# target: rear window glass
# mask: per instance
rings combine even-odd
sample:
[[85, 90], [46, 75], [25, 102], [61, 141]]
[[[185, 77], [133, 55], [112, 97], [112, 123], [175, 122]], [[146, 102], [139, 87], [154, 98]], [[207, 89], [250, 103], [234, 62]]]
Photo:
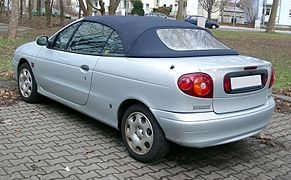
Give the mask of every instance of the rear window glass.
[[210, 34], [207, 31], [195, 29], [158, 29], [157, 32], [158, 36], [163, 43], [169, 48], [176, 51], [183, 51], [200, 50], [204, 50], [223, 49], [230, 49], [222, 43], [220, 42], [216, 39]]

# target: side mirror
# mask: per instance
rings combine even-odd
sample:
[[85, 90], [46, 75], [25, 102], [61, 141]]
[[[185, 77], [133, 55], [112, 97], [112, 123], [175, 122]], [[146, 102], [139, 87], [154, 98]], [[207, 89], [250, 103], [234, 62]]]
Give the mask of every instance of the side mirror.
[[36, 43], [40, 46], [46, 46], [48, 42], [48, 37], [46, 36], [39, 36], [38, 38], [37, 36]]

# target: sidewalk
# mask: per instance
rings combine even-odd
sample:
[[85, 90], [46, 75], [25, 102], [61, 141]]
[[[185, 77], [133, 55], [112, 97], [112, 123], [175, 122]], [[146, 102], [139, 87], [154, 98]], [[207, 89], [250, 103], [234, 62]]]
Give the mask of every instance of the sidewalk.
[[[249, 28], [245, 27], [227, 26], [219, 26], [221, 27], [217, 29], [219, 30], [223, 30], [236, 31], [244, 31], [248, 32], [246, 31], [253, 32], [265, 32], [265, 29], [261, 29]], [[286, 29], [286, 31], [282, 30], [276, 30], [275, 32], [279, 33], [290, 34], [291, 34], [291, 31], [287, 31]]]

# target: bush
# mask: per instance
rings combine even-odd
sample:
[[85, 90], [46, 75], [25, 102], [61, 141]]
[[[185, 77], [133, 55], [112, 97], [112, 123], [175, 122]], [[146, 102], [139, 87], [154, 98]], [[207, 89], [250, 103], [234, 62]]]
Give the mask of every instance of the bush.
[[143, 3], [139, 0], [134, 0], [133, 3], [133, 9], [131, 10], [131, 14], [134, 15], [144, 16], [144, 12], [145, 13], [143, 9]]
[[154, 8], [153, 11], [155, 12], [159, 12], [164, 14], [168, 16], [169, 16], [172, 10], [172, 8], [170, 7], [160, 6], [162, 7]]

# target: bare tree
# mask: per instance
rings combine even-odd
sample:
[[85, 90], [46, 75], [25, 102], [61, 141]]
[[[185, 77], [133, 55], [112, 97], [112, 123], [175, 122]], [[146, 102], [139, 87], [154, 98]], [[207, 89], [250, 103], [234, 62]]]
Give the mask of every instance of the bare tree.
[[254, 24], [257, 17], [258, 12], [257, 5], [258, 7], [258, 3], [257, 1], [249, 0], [245, 0], [240, 2], [241, 4], [247, 19], [247, 20], [250, 24]]
[[29, 0], [28, 3], [28, 11], [29, 19], [32, 19], [32, 0]]
[[[105, 15], [105, 2], [104, 4], [103, 0], [98, 0], [98, 1], [100, 8], [100, 9], [96, 7], [93, 5], [93, 1], [91, 0], [87, 0], [86, 3], [86, 7], [84, 2], [83, 0], [79, 0], [80, 9], [83, 11], [83, 15], [86, 16], [90, 16], [92, 14], [92, 10], [94, 9], [100, 12], [102, 14], [100, 15]], [[79, 11], [79, 15], [80, 17], [80, 13]]]
[[103, 0], [99, 0], [100, 10], [99, 10], [101, 14], [101, 15], [105, 15], [105, 2], [104, 4]]
[[177, 20], [184, 20], [185, 19], [184, 14], [185, 16], [185, 10], [186, 6], [185, 8], [186, 4], [186, 0], [179, 0], [178, 3], [178, 9], [176, 17]]
[[1, 14], [5, 12], [5, 0], [0, 0], [0, 12]]
[[36, 6], [37, 12], [37, 16], [40, 16], [41, 14], [41, 0], [37, 0], [37, 8]]
[[53, 0], [49, 1], [51, 0], [45, 0], [45, 8], [46, 22], [46, 27], [50, 27], [51, 21], [51, 16], [53, 4]]
[[12, 0], [12, 7], [10, 20], [8, 30], [8, 38], [10, 39], [14, 39], [16, 38], [16, 34], [18, 22], [19, 12], [18, 13], [19, 5], [19, 1], [17, 0]]
[[207, 18], [210, 19], [211, 19], [211, 14], [214, 13], [215, 13], [223, 9], [226, 5], [228, 1], [229, 0], [200, 0], [199, 2], [203, 9], [207, 11]]
[[63, 26], [64, 26], [64, 4], [63, 0], [59, 0], [60, 6], [60, 25]]
[[279, 3], [279, 0], [273, 0], [272, 8], [269, 20], [267, 24], [266, 31], [268, 33], [274, 33], [275, 31], [275, 25], [277, 14], [278, 7]]
[[86, 6], [83, 0], [79, 0], [79, 6], [82, 11], [84, 16], [90, 16], [92, 13], [92, 6], [88, 5], [91, 3], [92, 5], [93, 1], [94, 0], [86, 0]]
[[121, 0], [110, 0], [109, 7], [108, 6], [109, 11], [109, 15], [115, 15], [116, 10], [119, 5]]
[[23, 15], [23, 0], [20, 0], [20, 9], [19, 14], [20, 12], [20, 17], [18, 18], [22, 19]]

